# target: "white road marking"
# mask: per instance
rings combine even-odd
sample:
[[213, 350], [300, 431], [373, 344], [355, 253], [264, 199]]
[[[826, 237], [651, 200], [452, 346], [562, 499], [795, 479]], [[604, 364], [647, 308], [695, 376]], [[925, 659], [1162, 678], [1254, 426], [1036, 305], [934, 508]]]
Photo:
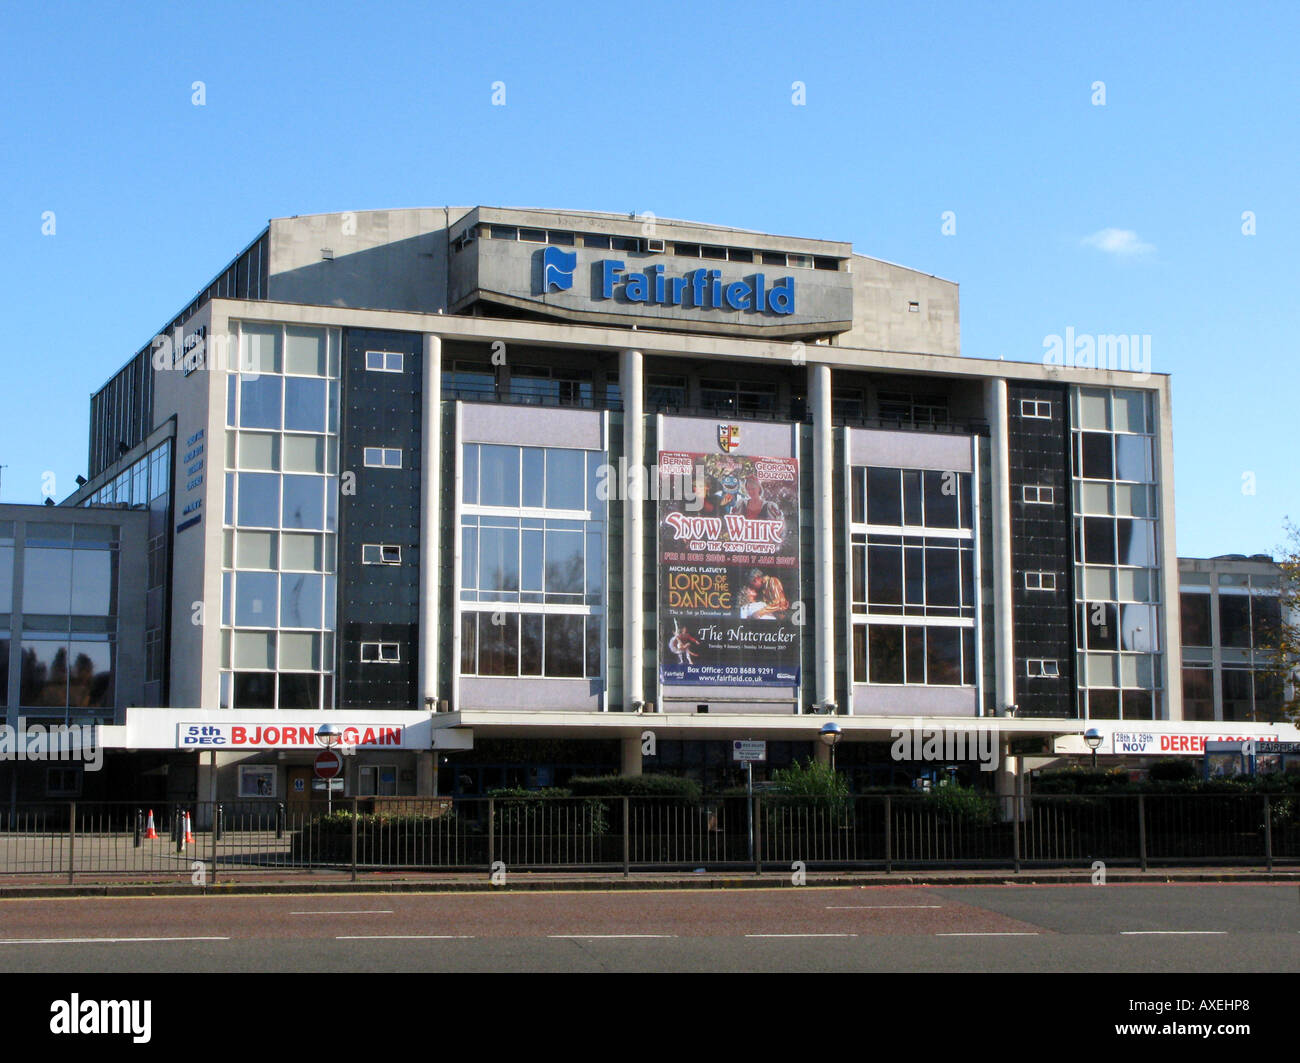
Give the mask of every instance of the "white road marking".
[[1147, 931], [1124, 931], [1120, 932], [1121, 936], [1173, 935], [1226, 935], [1227, 931], [1185, 930], [1187, 931], [1173, 930], [1151, 930]]
[[349, 915], [372, 914], [393, 914], [393, 910], [336, 910], [332, 911], [296, 911], [288, 913], [296, 916], [325, 915]]
[[6, 939], [0, 940], [0, 945], [59, 944], [127, 943], [187, 942], [192, 941], [227, 941], [231, 939], [226, 936], [188, 936], [184, 937], [141, 937], [119, 938], [56, 938]]
[[939, 909], [943, 907], [942, 905], [918, 905], [873, 905], [851, 906], [826, 906], [826, 910], [858, 910], [881, 909]]
[[935, 935], [936, 936], [966, 937], [967, 936], [1038, 936], [1040, 932], [942, 932]]
[[473, 939], [473, 935], [387, 935], [377, 934], [375, 935], [337, 935], [334, 940], [468, 940]]
[[676, 934], [555, 934], [547, 936], [551, 939], [575, 939], [582, 940], [605, 939], [658, 939], [677, 938]]
[[855, 937], [859, 935], [852, 933], [761, 933], [759, 934], [746, 934], [745, 938], [841, 938]]

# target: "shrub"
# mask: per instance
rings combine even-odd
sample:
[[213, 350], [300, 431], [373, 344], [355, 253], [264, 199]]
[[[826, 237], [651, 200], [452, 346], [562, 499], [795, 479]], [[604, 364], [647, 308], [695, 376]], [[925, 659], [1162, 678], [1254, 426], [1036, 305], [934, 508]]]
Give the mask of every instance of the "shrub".
[[937, 787], [925, 796], [925, 801], [939, 814], [951, 817], [953, 821], [967, 825], [991, 825], [999, 820], [997, 799], [984, 792], [951, 784]]
[[662, 774], [651, 774], [638, 776], [623, 776], [615, 775], [591, 777], [577, 777], [570, 779], [569, 786], [574, 797], [649, 797], [672, 798], [696, 805], [701, 799], [700, 785], [693, 780]]
[[775, 771], [772, 777], [777, 792], [785, 795], [799, 797], [818, 797], [847, 798], [849, 794], [847, 778], [825, 765], [810, 760], [801, 764], [796, 762], [792, 767]]

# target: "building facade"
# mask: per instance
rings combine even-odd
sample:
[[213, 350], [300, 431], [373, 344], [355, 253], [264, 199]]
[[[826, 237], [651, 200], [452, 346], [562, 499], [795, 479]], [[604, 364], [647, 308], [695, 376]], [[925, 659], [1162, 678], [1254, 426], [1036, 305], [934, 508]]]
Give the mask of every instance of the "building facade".
[[1047, 757], [1080, 752], [1084, 728], [1214, 731], [1212, 720], [1186, 716], [1175, 542], [1169, 378], [1130, 370], [1128, 337], [1110, 337], [1095, 356], [1023, 364], [961, 357], [956, 284], [855, 253], [850, 244], [616, 215], [477, 207], [349, 213], [277, 219], [92, 399], [88, 481], [66, 504], [93, 509], [135, 497], [137, 475], [148, 480], [146, 504], [166, 507], [165, 533], [149, 540], [167, 585], [150, 584], [144, 701], [104, 737], [124, 749], [171, 749], [193, 781], [197, 794], [303, 793], [316, 725], [328, 717], [354, 729], [347, 791], [363, 794], [478, 793], [499, 785], [553, 785], [576, 773], [675, 771], [719, 787], [733, 779], [732, 740], [767, 740], [768, 770], [827, 752], [816, 736], [828, 716], [843, 728], [838, 760], [861, 784], [922, 770], [890, 761], [890, 734], [905, 727], [993, 729], [1001, 751], [995, 785], [1012, 788], [1023, 748]]

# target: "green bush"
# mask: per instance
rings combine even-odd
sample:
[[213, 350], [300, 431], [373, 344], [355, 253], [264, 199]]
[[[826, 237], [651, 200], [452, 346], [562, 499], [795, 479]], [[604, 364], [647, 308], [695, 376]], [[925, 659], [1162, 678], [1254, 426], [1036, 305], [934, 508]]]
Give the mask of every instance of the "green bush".
[[700, 785], [693, 780], [662, 774], [649, 774], [637, 776], [612, 775], [593, 777], [577, 777], [570, 779], [569, 786], [574, 797], [648, 797], [673, 798], [696, 805], [701, 799]]
[[1184, 782], [1198, 779], [1200, 775], [1197, 765], [1190, 760], [1181, 758], [1167, 758], [1153, 763], [1149, 770], [1149, 777], [1152, 781], [1167, 782]]
[[803, 763], [796, 762], [792, 767], [775, 771], [771, 777], [777, 793], [797, 797], [817, 797], [848, 798], [849, 788], [846, 777], [826, 765], [810, 760]]
[[1000, 820], [997, 799], [985, 792], [951, 784], [937, 787], [925, 795], [925, 802], [941, 815], [950, 817], [953, 821], [966, 825], [990, 825]]

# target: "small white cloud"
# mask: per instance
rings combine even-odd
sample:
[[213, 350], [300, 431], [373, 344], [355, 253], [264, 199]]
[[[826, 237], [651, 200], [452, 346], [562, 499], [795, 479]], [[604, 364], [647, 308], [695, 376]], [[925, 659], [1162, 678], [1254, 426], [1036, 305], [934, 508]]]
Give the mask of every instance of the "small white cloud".
[[1081, 242], [1084, 246], [1088, 246], [1119, 257], [1135, 257], [1148, 254], [1155, 250], [1154, 245], [1142, 242], [1134, 231], [1114, 228], [1105, 228], [1084, 238]]

